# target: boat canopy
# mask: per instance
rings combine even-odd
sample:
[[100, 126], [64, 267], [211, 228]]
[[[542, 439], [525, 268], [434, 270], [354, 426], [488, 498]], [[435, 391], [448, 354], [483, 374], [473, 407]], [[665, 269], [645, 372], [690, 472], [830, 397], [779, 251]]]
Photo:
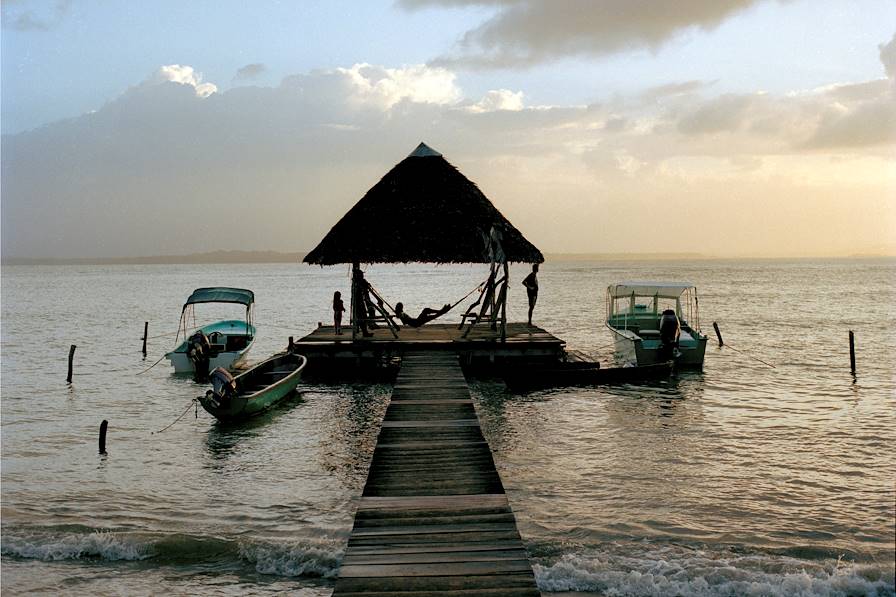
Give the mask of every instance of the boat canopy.
[[695, 288], [693, 284], [686, 282], [661, 282], [639, 281], [633, 281], [612, 285], [608, 287], [608, 295], [612, 298], [618, 298], [629, 297], [633, 294], [637, 296], [669, 298], [676, 299], [680, 297], [687, 289]]
[[190, 296], [184, 306], [184, 308], [189, 305], [199, 303], [210, 303], [214, 302], [223, 303], [237, 303], [249, 306], [254, 303], [254, 293], [250, 290], [236, 288], [222, 287], [197, 288]]

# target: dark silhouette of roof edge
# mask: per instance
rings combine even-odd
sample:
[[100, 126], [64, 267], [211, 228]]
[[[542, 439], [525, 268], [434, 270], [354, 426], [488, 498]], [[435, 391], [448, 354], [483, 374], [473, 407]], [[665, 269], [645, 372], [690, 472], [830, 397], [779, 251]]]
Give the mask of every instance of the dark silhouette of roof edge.
[[489, 263], [491, 259], [487, 250], [488, 235], [493, 225], [502, 231], [502, 246], [507, 262], [542, 263], [544, 255], [516, 229], [494, 206], [475, 184], [464, 176], [438, 152], [421, 142], [415, 150], [383, 176], [333, 227], [314, 249], [303, 258], [304, 263], [327, 265], [356, 262], [363, 263]]

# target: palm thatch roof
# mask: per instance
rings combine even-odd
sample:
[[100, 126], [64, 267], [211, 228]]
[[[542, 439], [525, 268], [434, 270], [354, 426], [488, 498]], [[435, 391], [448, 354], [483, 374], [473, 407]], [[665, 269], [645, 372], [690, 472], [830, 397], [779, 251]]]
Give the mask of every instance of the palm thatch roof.
[[504, 255], [509, 262], [539, 263], [544, 261], [542, 253], [533, 245], [495, 208], [478, 187], [435, 151], [422, 143], [411, 154], [392, 169], [356, 203], [304, 259], [306, 263], [325, 265], [344, 263], [401, 263], [416, 262], [439, 263], [487, 263], [491, 261], [488, 249], [488, 237], [493, 226], [501, 232]]

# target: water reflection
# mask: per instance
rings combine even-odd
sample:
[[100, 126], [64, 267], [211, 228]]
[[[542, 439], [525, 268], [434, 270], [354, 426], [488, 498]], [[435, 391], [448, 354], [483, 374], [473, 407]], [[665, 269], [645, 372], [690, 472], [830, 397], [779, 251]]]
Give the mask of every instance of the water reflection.
[[478, 380], [470, 384], [470, 391], [477, 403], [476, 408], [483, 434], [495, 454], [524, 451], [535, 446], [540, 441], [538, 437], [544, 432], [546, 412], [545, 407], [555, 395], [553, 390], [518, 394], [508, 390], [503, 381], [491, 380]]
[[344, 384], [319, 388], [326, 389], [326, 405], [319, 422], [321, 435], [319, 458], [322, 468], [334, 474], [348, 485], [360, 489], [364, 481], [391, 391], [391, 385]]
[[703, 373], [688, 371], [678, 373], [667, 379], [647, 382], [638, 385], [608, 386], [602, 389], [605, 399], [605, 409], [608, 424], [616, 430], [624, 430], [640, 427], [659, 427], [665, 429], [678, 427], [684, 429], [702, 417], [700, 405], [700, 399], [705, 391]]
[[261, 434], [267, 426], [285, 415], [294, 407], [305, 402], [301, 393], [297, 391], [288, 396], [271, 408], [263, 413], [242, 421], [226, 422], [215, 420], [208, 429], [206, 441], [209, 456], [215, 461], [223, 461], [230, 457], [235, 451], [238, 444]]

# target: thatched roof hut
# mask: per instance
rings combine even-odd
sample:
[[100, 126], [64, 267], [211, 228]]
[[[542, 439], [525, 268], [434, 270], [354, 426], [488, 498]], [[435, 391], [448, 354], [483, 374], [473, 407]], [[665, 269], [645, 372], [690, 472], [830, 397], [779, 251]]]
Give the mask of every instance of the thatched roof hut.
[[439, 263], [489, 263], [488, 240], [492, 226], [501, 231], [503, 251], [508, 262], [540, 263], [544, 261], [542, 253], [533, 245], [495, 208], [478, 187], [435, 151], [421, 143], [409, 156], [399, 163], [363, 196], [304, 259], [306, 263], [325, 265], [344, 263], [401, 263], [416, 262]]

